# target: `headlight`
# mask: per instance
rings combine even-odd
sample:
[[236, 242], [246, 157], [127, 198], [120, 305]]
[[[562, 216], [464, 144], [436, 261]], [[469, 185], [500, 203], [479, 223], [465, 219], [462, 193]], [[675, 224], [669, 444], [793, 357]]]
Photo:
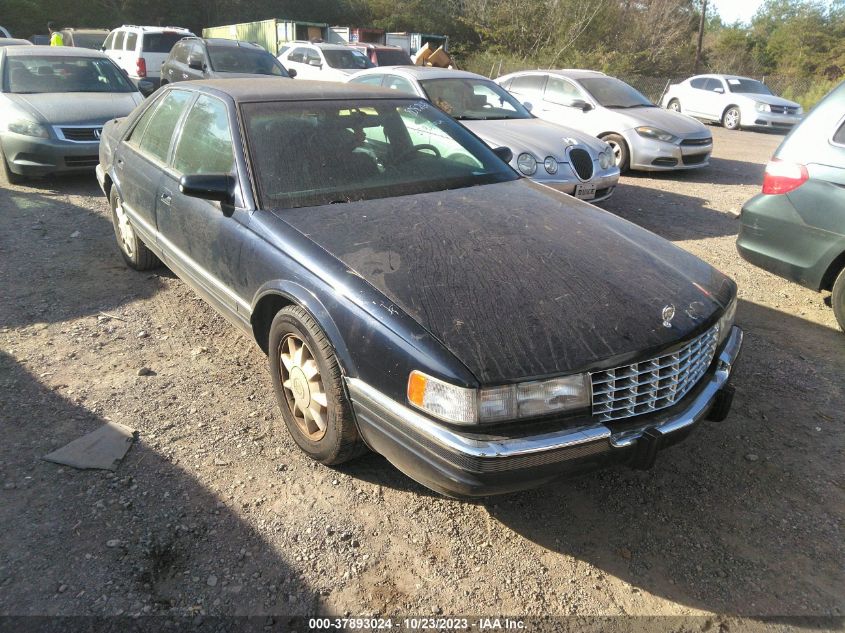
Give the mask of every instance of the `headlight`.
[[49, 136], [45, 127], [38, 123], [28, 118], [21, 117], [21, 118], [14, 119], [8, 123], [8, 130], [11, 132], [23, 135], [35, 137], [46, 138]]
[[734, 323], [737, 305], [737, 296], [735, 295], [731, 301], [723, 314], [718, 321], [718, 344], [721, 345], [723, 341], [727, 338]]
[[675, 142], [679, 140], [675, 135], [660, 129], [649, 126], [636, 127], [635, 130], [640, 136], [647, 138], [659, 140], [666, 142]]
[[771, 107], [769, 104], [758, 102], [756, 102], [755, 106], [758, 111], [763, 112], [771, 112]]
[[520, 171], [527, 176], [533, 175], [536, 171], [537, 163], [536, 159], [531, 155], [527, 153], [523, 153], [518, 156], [517, 165]]
[[599, 164], [602, 169], [607, 169], [611, 167], [614, 162], [614, 158], [612, 150], [608, 150], [599, 154]]
[[408, 399], [411, 404], [444, 421], [460, 424], [489, 423], [528, 418], [589, 408], [591, 400], [591, 389], [588, 374], [583, 374], [476, 390], [454, 386], [414, 370], [409, 378]]
[[799, 105], [797, 110], [796, 113], [796, 114], [801, 115], [804, 113], [803, 107]]
[[550, 156], [544, 160], [544, 167], [548, 174], [555, 174], [558, 170], [558, 163], [556, 159]]

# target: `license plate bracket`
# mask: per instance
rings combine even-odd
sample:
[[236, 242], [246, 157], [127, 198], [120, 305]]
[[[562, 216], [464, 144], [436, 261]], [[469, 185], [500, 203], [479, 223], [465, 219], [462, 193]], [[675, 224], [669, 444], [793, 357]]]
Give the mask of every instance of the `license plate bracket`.
[[588, 184], [577, 184], [575, 188], [574, 195], [576, 197], [583, 200], [588, 200], [592, 199], [596, 197], [596, 184], [586, 183]]

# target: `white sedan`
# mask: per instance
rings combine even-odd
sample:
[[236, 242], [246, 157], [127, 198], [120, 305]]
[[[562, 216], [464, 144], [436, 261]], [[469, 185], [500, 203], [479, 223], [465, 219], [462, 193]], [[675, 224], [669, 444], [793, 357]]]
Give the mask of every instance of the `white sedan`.
[[726, 128], [732, 130], [754, 127], [782, 129], [790, 129], [802, 120], [803, 110], [799, 104], [774, 95], [763, 83], [754, 79], [729, 75], [699, 75], [670, 86], [662, 101], [663, 107], [701, 119], [719, 122]]

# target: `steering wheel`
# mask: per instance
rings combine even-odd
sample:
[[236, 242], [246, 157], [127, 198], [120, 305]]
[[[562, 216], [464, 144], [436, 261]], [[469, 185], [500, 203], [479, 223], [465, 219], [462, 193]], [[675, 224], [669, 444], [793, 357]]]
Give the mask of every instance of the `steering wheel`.
[[423, 150], [427, 150], [432, 152], [436, 158], [440, 158], [441, 154], [439, 150], [436, 146], [429, 144], [421, 144], [413, 146], [395, 158], [396, 161], [399, 162], [404, 159], [408, 156], [412, 154]]

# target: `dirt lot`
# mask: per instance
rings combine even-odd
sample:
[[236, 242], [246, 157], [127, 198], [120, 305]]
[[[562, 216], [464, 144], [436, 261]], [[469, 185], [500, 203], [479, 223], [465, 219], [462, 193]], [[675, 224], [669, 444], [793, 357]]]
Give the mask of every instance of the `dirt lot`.
[[[845, 605], [843, 450], [845, 414], [845, 341], [822, 297], [752, 267], [738, 258], [734, 246], [740, 204], [759, 189], [764, 164], [781, 137], [713, 128], [717, 148], [710, 168], [696, 173], [626, 177], [606, 208], [679, 244], [732, 276], [741, 288], [738, 321], [747, 333], [744, 354], [735, 374], [736, 401], [727, 422], [703, 426], [685, 442], [664, 452], [653, 471], [643, 472], [620, 468], [555, 483], [533, 491], [470, 504], [428, 493], [374, 454], [335, 470], [308, 462], [287, 437], [274, 403], [262, 353], [166, 270], [144, 275], [127, 269], [118, 256], [105, 202], [92, 177], [44, 181], [0, 190], [0, 615], [225, 614], [433, 614], [668, 615], [727, 614], [699, 620], [702, 631], [778, 626], [763, 616], [790, 615], [842, 616]], [[102, 424], [107, 419], [137, 428], [141, 434], [117, 472], [78, 471], [42, 461], [40, 457]], [[139, 377], [142, 366], [155, 373]]]

